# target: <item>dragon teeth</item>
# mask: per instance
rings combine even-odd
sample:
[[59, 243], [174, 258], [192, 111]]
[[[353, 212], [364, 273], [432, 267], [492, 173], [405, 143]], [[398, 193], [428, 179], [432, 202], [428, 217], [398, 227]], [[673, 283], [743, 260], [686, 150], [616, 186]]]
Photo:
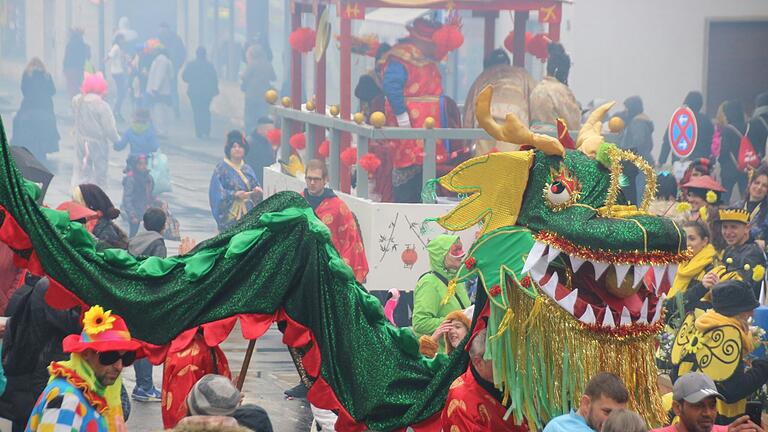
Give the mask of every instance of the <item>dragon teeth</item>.
[[540, 259], [530, 270], [530, 274], [536, 281], [540, 281], [545, 275], [548, 267], [548, 263], [544, 259]]
[[573, 315], [574, 311], [575, 304], [578, 297], [578, 289], [574, 289], [566, 296], [557, 302], [561, 307]]
[[575, 256], [570, 256], [570, 260], [573, 272], [576, 273], [579, 269], [586, 261], [586, 260], [580, 258]]
[[593, 310], [591, 305], [588, 304], [585, 311], [579, 319], [582, 322], [586, 324], [595, 324], [596, 322], [596, 318]]
[[543, 255], [546, 249], [547, 245], [539, 242], [535, 242], [529, 253], [523, 268], [522, 272], [525, 273], [529, 271], [539, 262]]
[[646, 297], [641, 308], [639, 320], [638, 318], [637, 323], [639, 324], [647, 324], [648, 306], [649, 308], [648, 299], [647, 297]]
[[655, 282], [657, 292], [658, 288], [662, 285], [665, 271], [666, 271], [666, 266], [662, 265], [663, 266], [653, 266], [653, 271]]
[[667, 278], [670, 285], [672, 285], [676, 276], [678, 269], [678, 264], [673, 264], [668, 266], [667, 271]]
[[653, 317], [651, 321], [651, 325], [655, 323], [659, 320], [663, 306], [663, 304], [666, 298], [666, 294], [662, 294], [656, 306], [656, 309]]
[[558, 249], [554, 247], [550, 246], [549, 249], [547, 258], [547, 262], [550, 263], [559, 256], [559, 255], [561, 251]]
[[594, 269], [595, 276], [595, 280], [598, 280], [611, 264], [597, 261], [591, 261], [592, 264]]
[[623, 326], [631, 325], [631, 316], [629, 311], [626, 306], [624, 306], [620, 317], [620, 325]]
[[556, 293], [555, 295], [557, 285], [559, 278], [558, 273], [554, 272], [548, 282], [541, 287], [548, 296], [556, 301]]
[[649, 269], [649, 265], [635, 265], [634, 268], [634, 287], [632, 288], [636, 288], [643, 279]]
[[604, 317], [602, 324], [603, 327], [611, 327], [611, 328], [615, 327], [614, 319], [613, 317], [613, 313], [610, 307], [606, 306]]
[[632, 266], [627, 264], [624, 264], [620, 265], [616, 265], [614, 266], [616, 275], [617, 285], [621, 285], [621, 283], [625, 278], [627, 274], [631, 267]]

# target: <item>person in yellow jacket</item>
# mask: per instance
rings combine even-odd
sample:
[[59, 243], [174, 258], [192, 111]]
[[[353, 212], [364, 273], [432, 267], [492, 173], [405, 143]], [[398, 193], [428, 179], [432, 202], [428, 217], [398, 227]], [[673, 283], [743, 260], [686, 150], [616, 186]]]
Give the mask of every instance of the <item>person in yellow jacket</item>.
[[455, 294], [446, 298], [450, 281], [454, 276], [461, 263], [464, 256], [463, 246], [458, 236], [443, 234], [437, 236], [428, 243], [427, 248], [429, 254], [431, 270], [420, 277], [414, 291], [414, 305], [412, 321], [413, 330], [418, 337], [425, 335], [432, 335], [439, 326], [443, 323], [450, 312], [466, 309], [470, 304], [465, 284], [456, 284]]
[[[666, 312], [664, 316], [665, 324], [664, 330], [659, 336], [659, 347], [656, 354], [657, 364], [662, 370], [670, 370], [670, 352], [675, 335], [683, 322], [686, 315], [701, 305], [700, 299], [703, 294], [700, 290], [703, 277], [712, 270], [718, 257], [716, 249], [710, 242], [710, 234], [706, 224], [702, 221], [690, 221], [683, 224], [686, 234], [686, 243], [693, 253], [691, 260], [679, 266], [678, 271], [670, 289], [665, 305]], [[689, 286], [692, 286], [691, 293], [688, 293]]]
[[749, 327], [749, 319], [759, 305], [750, 286], [746, 283], [738, 280], [728, 280], [714, 285], [711, 293], [713, 308], [705, 312], [699, 310], [687, 316], [674, 341], [671, 358], [674, 366], [671, 375], [673, 381], [690, 372], [700, 371], [711, 378], [716, 384], [718, 391], [725, 399], [717, 402], [718, 414], [716, 424], [727, 425], [746, 412], [746, 398], [768, 382], [768, 359], [757, 359], [748, 364], [745, 357], [755, 349], [755, 342]]

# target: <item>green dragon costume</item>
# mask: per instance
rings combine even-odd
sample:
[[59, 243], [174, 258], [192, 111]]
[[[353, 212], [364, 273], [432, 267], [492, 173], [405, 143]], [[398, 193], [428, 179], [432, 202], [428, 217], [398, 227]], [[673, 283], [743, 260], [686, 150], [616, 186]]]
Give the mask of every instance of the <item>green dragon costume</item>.
[[[496, 139], [533, 146], [535, 150], [491, 154], [465, 162], [439, 181], [445, 188], [470, 195], [439, 221], [448, 230], [461, 230], [482, 222], [484, 229], [450, 287], [477, 274], [482, 284], [477, 311], [488, 313], [489, 346], [486, 353], [494, 360], [495, 380], [514, 414], [534, 428], [565, 411], [578, 399], [589, 376], [604, 369], [618, 373], [632, 391], [632, 404], [651, 424], [662, 424], [663, 413], [655, 382], [652, 339], [659, 328], [663, 292], [661, 280], [674, 277], [674, 264], [688, 258], [683, 231], [670, 220], [645, 213], [655, 187], [653, 171], [632, 155], [602, 142], [599, 119], [609, 107], [600, 108], [580, 131], [577, 150], [565, 150], [559, 140], [531, 133], [511, 115], [502, 127], [490, 117], [490, 87], [477, 98], [478, 122]], [[313, 384], [308, 399], [319, 407], [339, 411], [338, 430], [440, 430], [439, 417], [450, 383], [467, 369], [467, 358], [462, 349], [429, 360], [418, 354], [418, 341], [410, 331], [391, 326], [384, 316], [380, 303], [360, 286], [333, 247], [328, 230], [297, 193], [284, 192], [267, 199], [230, 230], [204, 242], [184, 256], [137, 259], [120, 250], [96, 251], [93, 239], [80, 224], [69, 222], [67, 215], [35, 204], [36, 187], [24, 181], [12, 161], [4, 132], [1, 128], [0, 169], [5, 177], [0, 185], [0, 240], [16, 251], [17, 264], [51, 279], [48, 302], [61, 307], [99, 304], [124, 318], [134, 336], [149, 343], [154, 361], [160, 361], [172, 340], [187, 329], [224, 322], [231, 328], [239, 318], [245, 338], [259, 338], [273, 321], [285, 321], [284, 342], [304, 352], [298, 364]], [[649, 188], [639, 209], [622, 202], [619, 190], [620, 160], [634, 162], [647, 172]]]

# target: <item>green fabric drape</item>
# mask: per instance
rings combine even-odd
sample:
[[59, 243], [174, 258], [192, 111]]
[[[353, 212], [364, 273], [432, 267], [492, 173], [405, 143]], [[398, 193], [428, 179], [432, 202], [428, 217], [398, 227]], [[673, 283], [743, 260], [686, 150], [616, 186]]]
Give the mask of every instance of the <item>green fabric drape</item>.
[[[466, 367], [466, 356], [460, 348], [451, 357], [441, 356], [431, 360], [418, 355], [418, 342], [410, 330], [393, 327], [384, 317], [381, 304], [359, 285], [332, 245], [329, 232], [300, 195], [290, 192], [279, 193], [260, 204], [233, 228], [200, 244], [189, 254], [177, 257], [137, 259], [118, 249], [96, 253], [94, 241], [79, 223], [71, 223], [59, 212], [38, 208], [12, 161], [4, 131], [0, 123], [0, 167], [3, 177], [0, 183], [0, 203], [26, 233], [45, 272], [88, 304], [98, 304], [123, 317], [134, 337], [159, 345], [167, 343], [186, 329], [239, 314], [270, 314], [282, 307], [292, 319], [311, 329], [321, 351], [321, 374], [346, 410], [358, 421], [375, 430], [388, 430], [418, 423], [442, 409], [449, 385]], [[32, 250], [18, 252], [28, 257]]]

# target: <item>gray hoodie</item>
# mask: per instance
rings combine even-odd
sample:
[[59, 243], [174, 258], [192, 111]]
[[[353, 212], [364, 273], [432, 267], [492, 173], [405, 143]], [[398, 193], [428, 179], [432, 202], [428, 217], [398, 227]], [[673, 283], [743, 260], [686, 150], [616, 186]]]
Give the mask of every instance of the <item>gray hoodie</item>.
[[137, 233], [137, 235], [129, 240], [128, 251], [132, 256], [155, 256], [164, 258], [168, 255], [162, 234], [152, 231], [148, 231], [143, 228]]

